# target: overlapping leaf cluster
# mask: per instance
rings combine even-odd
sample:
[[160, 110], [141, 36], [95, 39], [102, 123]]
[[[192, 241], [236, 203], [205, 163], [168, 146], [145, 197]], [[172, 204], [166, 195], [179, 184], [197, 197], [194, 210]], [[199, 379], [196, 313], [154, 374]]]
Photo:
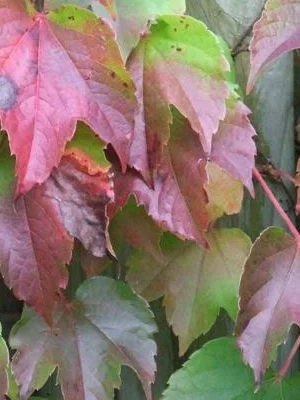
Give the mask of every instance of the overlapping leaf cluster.
[[[151, 384], [154, 380], [156, 347], [153, 337], [156, 327], [147, 302], [163, 297], [168, 322], [179, 339], [180, 354], [184, 354], [193, 340], [210, 329], [223, 307], [234, 320], [237, 314], [237, 296], [242, 269], [252, 246], [249, 238], [239, 229], [218, 229], [215, 224], [222, 215], [239, 213], [243, 197], [243, 185], [253, 196], [252, 172], [256, 150], [253, 138], [255, 132], [248, 118], [250, 112], [240, 97], [229, 52], [225, 44], [202, 23], [184, 15], [184, 0], [150, 1], [133, 0], [130, 9], [126, 0], [105, 0], [86, 2], [64, 5], [58, 0], [45, 1], [45, 12], [36, 12], [33, 0], [0, 0], [0, 116], [1, 120], [0, 153], [0, 267], [4, 281], [27, 306], [20, 321], [11, 332], [11, 345], [16, 350], [12, 366], [19, 388], [19, 399], [26, 399], [44, 384], [57, 367], [63, 396], [67, 400], [111, 399], [115, 388], [120, 387], [120, 368], [122, 364], [130, 366], [141, 380], [147, 399], [151, 400]], [[279, 301], [294, 301], [288, 294], [295, 291], [290, 273], [297, 273], [298, 248], [289, 237], [274, 229], [264, 233], [254, 245], [246, 264], [240, 288], [241, 299], [237, 330], [245, 358], [255, 370], [257, 380], [270, 363], [268, 352], [281, 339], [288, 324], [299, 320], [292, 307], [287, 314]], [[126, 283], [103, 276], [85, 280], [72, 300], [66, 294], [69, 272], [67, 266], [71, 260], [75, 238], [92, 257], [102, 258], [108, 256], [118, 268], [125, 267]], [[256, 42], [264, 39], [265, 24], [261, 21], [257, 24], [252, 48], [253, 66], [249, 86], [263, 65], [280, 54], [282, 44], [274, 43], [274, 53], [262, 56]], [[0, 371], [0, 390], [3, 395], [8, 391], [8, 367], [7, 350], [3, 343]], [[274, 270], [274, 254], [285, 266]], [[275, 1], [270, 0], [265, 11], [273, 13]], [[260, 329], [259, 343], [249, 349], [249, 341], [257, 340]], [[173, 398], [173, 381], [165, 398]], [[96, 270], [87, 270], [87, 276], [98, 275]], [[272, 298], [261, 306], [261, 296]], [[265, 264], [264, 275], [256, 268]], [[281, 289], [275, 296], [275, 286]]]

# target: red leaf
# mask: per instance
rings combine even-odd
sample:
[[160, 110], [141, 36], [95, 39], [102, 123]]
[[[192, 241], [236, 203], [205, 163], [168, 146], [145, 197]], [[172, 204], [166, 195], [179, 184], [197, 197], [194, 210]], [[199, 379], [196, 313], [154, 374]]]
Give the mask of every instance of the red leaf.
[[0, 155], [1, 167], [0, 198], [0, 267], [6, 284], [13, 289], [16, 296], [28, 303], [48, 319], [50, 318], [58, 289], [66, 287], [68, 278], [65, 266], [71, 260], [73, 241], [66, 231], [72, 236], [78, 238], [89, 251], [95, 255], [102, 256], [106, 254], [107, 242], [107, 221], [106, 212], [107, 204], [113, 194], [111, 187], [111, 181], [108, 175], [108, 169], [102, 168], [92, 161], [84, 158], [74, 148], [68, 150], [69, 154], [62, 159], [59, 168], [55, 169], [49, 179], [42, 186], [36, 186], [24, 196], [20, 197], [14, 202], [13, 194], [14, 188], [14, 164], [12, 158], [8, 154], [8, 150], [4, 144], [1, 149]]
[[25, 4], [18, 0], [0, 0], [0, 46], [3, 50], [0, 59], [0, 103], [2, 127], [8, 132], [11, 150], [17, 158], [18, 193], [25, 193], [36, 183], [41, 183], [47, 179], [53, 167], [58, 165], [66, 143], [73, 136], [77, 120], [82, 120], [91, 126], [104, 141], [112, 143], [120, 158], [124, 169], [127, 161], [130, 141], [133, 129], [133, 115], [135, 106], [134, 91], [129, 75], [125, 72], [119, 51], [114, 39], [114, 35], [110, 28], [88, 11], [71, 6], [66, 6], [47, 15], [42, 14], [28, 15]]
[[202, 245], [206, 245], [206, 240], [204, 236], [204, 232], [208, 226], [209, 218], [206, 206], [208, 199], [203, 185], [207, 182], [207, 176], [205, 168], [206, 163], [202, 147], [198, 137], [192, 130], [188, 122], [177, 114], [172, 127], [172, 134], [168, 146], [164, 151], [163, 158], [153, 183], [153, 187], [149, 187], [133, 169], [125, 175], [116, 172], [115, 183], [116, 202], [110, 211], [112, 215], [127, 202], [130, 194], [134, 194], [138, 203], [144, 205], [148, 213], [159, 225], [185, 239], [195, 240]]
[[279, 58], [283, 54], [300, 47], [300, 4], [299, 0], [270, 0], [266, 2], [265, 9], [260, 19], [255, 25], [253, 30], [254, 34], [250, 45], [251, 67], [247, 90], [250, 91], [253, 87], [256, 80], [261, 73], [270, 63]]
[[14, 202], [13, 193], [13, 164], [12, 159], [8, 157], [5, 146], [2, 146], [0, 157], [1, 161], [1, 176], [7, 187], [1, 187], [0, 194], [0, 264], [1, 272], [8, 287], [12, 288], [16, 297], [30, 304], [49, 320], [55, 302], [58, 289], [67, 287], [67, 271], [64, 264], [69, 263], [72, 254], [73, 242], [67, 233], [61, 221], [58, 208], [53, 202], [46, 197], [42, 187], [37, 186], [25, 195]]
[[58, 168], [54, 170], [51, 176], [45, 184], [45, 193], [47, 197], [57, 204], [61, 214], [64, 225], [70, 235], [79, 239], [86, 249], [95, 256], [102, 257], [106, 254], [107, 242], [107, 226], [108, 222], [106, 212], [106, 204], [113, 199], [112, 183], [108, 175], [108, 170], [101, 168], [89, 160], [83, 158], [81, 154], [73, 151], [72, 154], [63, 158]]
[[287, 234], [282, 229], [273, 227], [266, 229], [255, 242], [248, 260], [245, 265], [240, 286], [240, 308], [236, 330], [238, 337], [238, 345], [242, 350], [245, 360], [254, 370], [256, 382], [260, 382], [263, 375], [272, 360], [276, 358], [276, 347], [284, 341], [289, 328], [293, 323], [300, 325], [300, 313], [299, 309], [300, 299], [299, 291], [300, 275], [300, 255], [294, 239]]

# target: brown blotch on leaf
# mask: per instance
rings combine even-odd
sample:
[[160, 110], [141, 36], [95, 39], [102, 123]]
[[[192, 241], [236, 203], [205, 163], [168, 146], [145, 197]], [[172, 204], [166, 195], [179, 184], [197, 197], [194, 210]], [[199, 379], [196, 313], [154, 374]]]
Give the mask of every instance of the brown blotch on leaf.
[[123, 86], [126, 88], [128, 88], [128, 84], [125, 82], [123, 82]]
[[69, 16], [68, 19], [74, 21], [75, 21], [75, 17], [73, 16]]
[[176, 49], [177, 52], [181, 52], [182, 50], [182, 48], [178, 47]]
[[116, 76], [116, 74], [113, 70], [110, 74], [110, 76], [114, 79]]

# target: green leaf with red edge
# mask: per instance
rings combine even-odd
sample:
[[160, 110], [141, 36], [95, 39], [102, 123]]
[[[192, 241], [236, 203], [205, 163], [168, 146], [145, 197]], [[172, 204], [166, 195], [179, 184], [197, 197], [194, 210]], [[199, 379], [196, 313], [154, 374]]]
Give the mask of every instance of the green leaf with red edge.
[[131, 146], [129, 164], [140, 172], [147, 180], [160, 161], [163, 148], [169, 138], [169, 124], [173, 121], [169, 105], [174, 105], [184, 116], [188, 118], [194, 131], [198, 133], [205, 152], [210, 153], [213, 135], [217, 132], [220, 120], [225, 117], [226, 109], [225, 101], [229, 94], [229, 88], [226, 81], [229, 65], [223, 53], [222, 47], [214, 34], [210, 32], [204, 24], [190, 17], [182, 16], [165, 16], [158, 19], [156, 24], [152, 25], [150, 33], [141, 38], [139, 44], [132, 54], [128, 61], [128, 67], [136, 86], [139, 105], [139, 112], [136, 118], [136, 129]]
[[259, 383], [269, 364], [276, 356], [277, 346], [284, 341], [290, 326], [294, 323], [300, 325], [299, 305], [300, 301], [299, 289], [300, 269], [300, 254], [294, 239], [279, 228], [272, 227], [265, 230], [255, 242], [244, 268], [240, 286], [240, 309], [237, 321], [236, 332], [238, 336], [238, 344], [242, 351], [246, 362], [253, 368], [256, 381]]
[[6, 344], [5, 341], [2, 336], [2, 327], [0, 323], [0, 393], [1, 399], [7, 393], [8, 389], [8, 380], [9, 360], [9, 352]]
[[156, 347], [153, 337], [156, 328], [153, 316], [145, 300], [134, 294], [128, 286], [123, 283], [104, 277], [97, 277], [84, 282], [77, 291], [75, 300], [71, 304], [62, 302], [58, 304], [53, 316], [53, 327], [47, 326], [41, 318], [30, 310], [25, 310], [22, 318], [13, 329], [10, 339], [11, 346], [17, 350], [13, 360], [13, 367], [15, 375], [21, 387], [20, 394], [21, 400], [27, 399], [34, 390], [41, 387], [57, 366], [59, 371], [59, 380], [65, 400], [87, 400], [94, 399], [109, 400], [113, 398], [114, 389], [120, 386], [120, 370], [121, 364], [128, 365], [136, 372], [143, 385], [146, 394], [147, 400], [151, 399], [151, 384], [154, 379], [155, 365], [154, 358]]
[[55, 203], [47, 198], [42, 187], [37, 186], [24, 196], [14, 200], [14, 160], [9, 155], [8, 147], [5, 140], [0, 150], [0, 173], [1, 177], [0, 190], [0, 267], [4, 280], [8, 287], [12, 288], [16, 297], [34, 306], [36, 310], [49, 319], [52, 311], [58, 289], [67, 287], [67, 272], [65, 265], [71, 260], [73, 242], [65, 230], [60, 218], [59, 211]]
[[[149, 23], [153, 21], [158, 17], [166, 14], [171, 15], [175, 14], [180, 15], [185, 13], [185, 0], [97, 0], [73, 0], [72, 3], [86, 6], [90, 5], [93, 9], [96, 15], [100, 16], [109, 21], [116, 33], [119, 45], [124, 59], [126, 60], [131, 51], [138, 43], [141, 35], [146, 34], [149, 30]], [[63, 3], [63, 0], [45, 0], [46, 9], [52, 9]], [[99, 7], [99, 3], [105, 7]]]
[[133, 85], [129, 76], [124, 67], [112, 30], [92, 13], [74, 6], [64, 6], [48, 14], [28, 15], [24, 2], [17, 0], [0, 0], [0, 46], [6, 49], [0, 59], [0, 113], [2, 128], [8, 132], [11, 150], [16, 156], [16, 165], [18, 180], [18, 193], [25, 193], [36, 183], [41, 183], [47, 179], [53, 167], [58, 165], [67, 141], [71, 139], [75, 130], [77, 120], [82, 120], [92, 127], [97, 134], [107, 143], [112, 143], [119, 156], [124, 169], [128, 159], [129, 147], [134, 124], [133, 120], [136, 103]]
[[247, 88], [249, 92], [252, 89], [258, 77], [269, 64], [277, 59], [282, 55], [294, 49], [300, 48], [300, 0], [268, 0], [265, 5], [265, 8], [259, 21], [254, 26], [253, 33], [253, 37], [250, 44], [250, 52], [251, 68]]

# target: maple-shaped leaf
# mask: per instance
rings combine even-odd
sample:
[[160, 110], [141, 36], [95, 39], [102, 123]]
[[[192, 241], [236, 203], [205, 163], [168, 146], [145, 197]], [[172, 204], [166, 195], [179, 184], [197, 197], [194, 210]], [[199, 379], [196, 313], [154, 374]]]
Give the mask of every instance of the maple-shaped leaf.
[[204, 234], [209, 222], [209, 216], [206, 207], [208, 201], [204, 186], [207, 180], [205, 156], [197, 134], [195, 134], [186, 120], [181, 118], [178, 113], [175, 113], [171, 136], [167, 147], [164, 148], [163, 158], [153, 182], [153, 187], [148, 186], [135, 170], [129, 170], [125, 175], [117, 171], [114, 179], [116, 202], [111, 215], [115, 213], [120, 208], [125, 205], [130, 195], [134, 194], [138, 204], [142, 204], [153, 219], [162, 227], [176, 234], [181, 238], [194, 240], [205, 246], [207, 244]]
[[132, 292], [130, 288], [123, 283], [104, 277], [97, 277], [84, 282], [77, 291], [74, 303], [68, 304], [59, 304], [53, 314], [53, 327], [47, 326], [41, 318], [30, 310], [25, 311], [21, 320], [13, 329], [10, 339], [11, 346], [17, 350], [13, 360], [13, 367], [14, 373], [20, 386], [20, 400], [26, 400], [34, 390], [40, 388], [57, 366], [59, 371], [58, 377], [65, 400], [89, 400], [94, 399], [109, 400], [113, 398], [114, 389], [120, 386], [120, 370], [121, 364], [131, 367], [137, 374], [142, 383], [148, 400], [152, 399], [150, 386], [154, 379], [155, 366], [154, 357], [157, 348], [152, 337], [156, 329], [153, 316], [146, 302]]
[[[250, 250], [251, 242], [245, 234], [236, 229], [216, 230], [207, 235], [210, 249], [205, 249], [192, 242], [184, 242], [169, 234], [164, 234], [161, 240], [161, 249], [157, 242], [161, 233], [148, 216], [144, 216], [145, 229], [157, 238], [150, 247], [145, 239], [137, 242], [127, 235], [132, 219], [133, 211], [128, 212], [127, 206], [114, 219], [110, 230], [113, 243], [120, 236], [135, 249], [125, 264], [130, 268], [126, 279], [136, 291], [151, 301], [163, 296], [168, 321], [172, 326], [175, 334], [179, 336], [180, 354], [184, 353], [195, 338], [208, 331], [215, 321], [221, 307], [227, 310], [231, 317], [235, 318], [237, 310], [237, 299], [238, 287], [243, 264]], [[138, 209], [135, 215], [139, 215], [142, 211]]]
[[124, 169], [127, 162], [130, 142], [133, 131], [133, 118], [135, 106], [134, 88], [130, 78], [123, 65], [111, 28], [89, 11], [73, 6], [65, 6], [46, 15], [37, 13], [30, 15], [27, 11], [25, 2], [18, 0], [0, 0], [0, 46], [3, 50], [0, 57], [0, 113], [2, 128], [8, 132], [11, 150], [16, 156], [16, 167], [18, 179], [18, 193], [25, 193], [36, 183], [41, 183], [47, 179], [53, 167], [58, 165], [66, 144], [74, 134], [77, 120], [81, 120], [88, 124], [106, 142], [112, 144], [119, 156]]
[[247, 88], [249, 92], [252, 89], [256, 80], [263, 70], [272, 62], [289, 51], [300, 48], [300, 0], [268, 0], [265, 5], [265, 8], [259, 21], [254, 26], [253, 33], [253, 37], [250, 44], [250, 54], [251, 68]]
[[9, 352], [6, 344], [5, 341], [2, 336], [2, 327], [0, 323], [0, 397], [4, 399], [4, 395], [7, 393], [8, 389], [8, 379], [9, 359]]
[[213, 135], [218, 131], [219, 121], [225, 117], [226, 111], [225, 101], [229, 93], [226, 77], [226, 72], [229, 66], [218, 40], [214, 34], [210, 32], [204, 24], [190, 17], [184, 16], [166, 16], [158, 19], [156, 24], [151, 27], [151, 33], [142, 38], [128, 61], [128, 67], [136, 86], [139, 105], [139, 112], [136, 118], [136, 128], [131, 146], [129, 164], [140, 172], [147, 179], [160, 161], [163, 145], [167, 143], [170, 134], [169, 125], [172, 121], [172, 116], [169, 105], [174, 105], [189, 121], [194, 131], [198, 134], [205, 152], [210, 153]]
[[253, 368], [256, 381], [259, 383], [270, 362], [276, 357], [277, 346], [285, 340], [289, 327], [294, 323], [300, 325], [299, 305], [300, 301], [299, 289], [300, 271], [300, 253], [294, 239], [279, 228], [271, 227], [264, 231], [254, 244], [249, 257], [245, 265], [240, 286], [240, 309], [237, 322], [236, 331], [238, 338], [238, 344], [242, 351], [245, 361]]
[[278, 381], [270, 374], [257, 393], [255, 389], [251, 370], [243, 363], [241, 355], [236, 346], [234, 338], [226, 338], [219, 338], [208, 342], [198, 351], [194, 352], [188, 361], [177, 371], [172, 375], [169, 381], [169, 386], [163, 395], [162, 400], [210, 400], [214, 399], [231, 400], [274, 400], [285, 399], [290, 400], [298, 398], [299, 392], [300, 376], [297, 374], [282, 381]]
[[10, 155], [5, 141], [1, 146], [0, 155], [0, 270], [8, 287], [12, 288], [16, 297], [34, 306], [35, 309], [49, 319], [56, 297], [56, 293], [59, 288], [65, 288], [67, 283], [67, 271], [65, 266], [71, 259], [73, 244], [62, 223], [58, 206], [45, 196], [43, 187], [37, 186], [25, 195], [14, 201], [14, 189], [15, 185], [14, 174], [14, 161]]

